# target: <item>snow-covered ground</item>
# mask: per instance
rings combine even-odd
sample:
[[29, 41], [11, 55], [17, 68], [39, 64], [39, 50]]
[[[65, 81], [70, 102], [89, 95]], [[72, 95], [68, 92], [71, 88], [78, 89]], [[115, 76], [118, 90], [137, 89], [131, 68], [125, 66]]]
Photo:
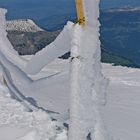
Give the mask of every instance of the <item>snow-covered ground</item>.
[[[140, 125], [139, 121], [140, 113], [140, 76], [139, 78], [140, 73], [139, 69], [128, 68], [119, 66], [112, 66], [109, 64], [103, 64], [103, 73], [110, 81], [109, 87], [107, 91], [107, 105], [103, 109], [103, 119], [106, 125], [108, 131], [111, 136], [114, 136], [115, 140], [140, 140]], [[39, 110], [32, 112], [27, 112], [22, 104], [10, 98], [8, 89], [0, 83], [0, 140], [58, 140], [66, 140], [66, 132], [55, 128], [62, 126], [58, 122], [52, 121], [49, 115], [45, 112]], [[66, 122], [69, 117], [68, 113], [69, 105], [69, 61], [56, 59], [56, 60], [43, 69], [36, 77], [31, 77], [34, 79], [38, 79], [38, 77], [42, 77], [60, 72], [60, 74], [54, 78], [50, 79], [48, 85], [41, 89], [37, 90], [37, 92], [32, 93], [29, 95], [24, 94], [33, 98], [37, 102], [39, 106], [52, 111], [60, 113], [61, 123]], [[57, 137], [60, 132], [59, 138]], [[47, 92], [41, 92], [45, 90]]]
[[37, 110], [32, 112], [27, 112], [26, 108], [19, 102], [15, 100], [11, 99], [10, 94], [8, 90], [4, 85], [0, 84], [0, 139], [3, 140], [46, 140], [57, 139], [59, 135], [60, 131], [58, 133], [57, 128], [58, 130], [59, 126], [55, 121], [53, 121], [47, 113], [41, 110]]
[[106, 76], [110, 79], [110, 82], [108, 90], [108, 94], [107, 98], [108, 102], [104, 110], [104, 116], [106, 124], [108, 127], [110, 134], [117, 137], [121, 140], [140, 140], [140, 91], [140, 69], [135, 69], [123, 67], [116, 67], [108, 65], [103, 65], [103, 71]]

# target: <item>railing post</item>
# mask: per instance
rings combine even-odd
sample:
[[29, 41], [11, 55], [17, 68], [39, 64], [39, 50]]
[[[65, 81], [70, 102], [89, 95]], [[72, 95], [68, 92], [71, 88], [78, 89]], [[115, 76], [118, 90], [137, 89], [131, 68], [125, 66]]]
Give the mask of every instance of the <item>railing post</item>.
[[76, 4], [77, 18], [77, 23], [79, 23], [79, 25], [85, 25], [85, 20], [84, 13], [82, 0], [76, 0]]

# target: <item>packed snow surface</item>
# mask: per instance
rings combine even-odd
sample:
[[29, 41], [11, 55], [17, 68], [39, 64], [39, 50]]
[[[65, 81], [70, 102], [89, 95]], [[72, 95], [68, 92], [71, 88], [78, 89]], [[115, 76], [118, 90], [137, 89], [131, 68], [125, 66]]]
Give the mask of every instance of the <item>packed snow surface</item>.
[[[103, 73], [110, 81], [109, 87], [107, 91], [108, 94], [107, 99], [107, 105], [103, 109], [103, 118], [109, 133], [116, 140], [140, 140], [140, 125], [139, 121], [140, 113], [140, 92], [139, 94], [140, 88], [140, 70], [136, 69], [118, 66], [112, 66], [109, 64], [103, 64]], [[47, 140], [45, 138], [57, 140], [66, 140], [66, 130], [59, 132], [56, 131], [55, 127], [57, 124], [51, 120], [49, 115], [44, 112], [40, 110], [35, 112], [27, 112], [22, 104], [10, 98], [9, 92], [7, 88], [1, 84], [0, 85], [0, 131], [0, 139], [5, 140], [35, 140], [36, 136], [40, 137], [36, 140]], [[57, 59], [46, 67], [39, 73], [38, 77], [32, 77], [35, 79], [42, 77], [46, 75], [50, 75], [53, 73], [60, 72], [61, 74], [50, 81], [44, 88], [39, 91], [30, 94], [30, 97], [34, 98], [40, 105], [46, 109], [56, 112], [60, 113], [62, 123], [67, 121], [69, 117], [68, 113], [69, 105], [69, 61], [61, 60]], [[45, 88], [46, 92], [43, 92]], [[25, 92], [25, 96], [28, 96]]]
[[17, 20], [11, 20], [6, 22], [7, 26], [8, 27], [6, 27], [8, 31], [13, 31], [13, 30], [25, 32], [34, 32], [43, 31], [43, 29], [42, 29], [35, 24], [33, 20], [29, 19], [19, 19]]
[[0, 128], [0, 139], [3, 140], [49, 140], [53, 138], [53, 139], [57, 137], [57, 130], [56, 132], [57, 125], [55, 121], [53, 121], [47, 113], [41, 110], [37, 110], [32, 112], [27, 112], [26, 108], [21, 104], [23, 103], [18, 102], [15, 100], [11, 99], [10, 94], [8, 90], [4, 85], [0, 84]]

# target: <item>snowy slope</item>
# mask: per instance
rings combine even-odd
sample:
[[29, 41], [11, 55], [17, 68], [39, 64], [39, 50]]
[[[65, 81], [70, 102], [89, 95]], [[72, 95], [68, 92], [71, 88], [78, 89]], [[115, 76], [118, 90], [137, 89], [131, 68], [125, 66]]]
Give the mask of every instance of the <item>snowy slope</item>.
[[[7, 88], [1, 84], [0, 85], [0, 129], [0, 139], [3, 140], [45, 140], [49, 140], [53, 138], [57, 138], [58, 131], [57, 130], [58, 124], [50, 118], [50, 116], [45, 112], [41, 110], [37, 110], [33, 112], [27, 112], [25, 107], [21, 104], [23, 103], [18, 102], [15, 100], [11, 99], [10, 94]], [[7, 133], [8, 131], [8, 135]]]
[[35, 24], [34, 21], [33, 21], [30, 19], [20, 19], [16, 20], [13, 20], [7, 21], [7, 30], [10, 31], [14, 30], [19, 31], [28, 32], [32, 32], [43, 31], [43, 29], [42, 29]]
[[140, 91], [140, 71], [139, 69], [135, 69], [122, 67], [115, 67], [108, 65], [103, 65], [103, 70], [105, 74], [110, 80], [110, 84], [108, 90], [108, 102], [105, 108], [104, 112], [104, 116], [106, 124], [108, 127], [109, 131], [112, 135], [117, 137], [121, 140], [140, 140]]
[[[140, 71], [139, 69], [135, 69], [122, 67], [115, 67], [107, 64], [103, 64], [103, 71], [106, 77], [110, 79], [110, 84], [107, 92], [108, 94], [107, 100], [108, 100], [107, 106], [103, 109], [104, 111], [104, 120], [108, 129], [109, 133], [110, 134], [115, 137], [120, 139], [121, 140], [140, 140], [140, 125], [139, 120], [140, 122], [140, 108], [139, 110], [140, 104], [140, 77], [137, 75], [140, 75]], [[50, 81], [50, 85], [47, 86], [49, 87], [45, 87], [46, 91], [46, 93], [41, 93], [41, 102], [49, 109], [55, 111], [63, 112], [69, 108], [69, 90], [68, 69], [69, 63], [65, 61], [60, 61], [58, 60], [54, 62], [45, 70], [52, 71], [50, 70], [57, 71], [61, 71], [63, 72], [59, 78], [54, 80]], [[38, 96], [39, 100], [40, 96]]]
[[[106, 107], [103, 110], [104, 121], [106, 125], [110, 135], [114, 136], [115, 140], [140, 140], [140, 125], [139, 121], [140, 113], [140, 92], [139, 94], [140, 88], [140, 69], [135, 69], [118, 66], [117, 67], [107, 64], [103, 64], [103, 72], [110, 81], [107, 98], [108, 102]], [[50, 136], [56, 136], [57, 133], [53, 126], [57, 124], [52, 124], [48, 116], [49, 121], [42, 121], [47, 118], [47, 114], [44, 114], [45, 117], [36, 123], [36, 115], [34, 116], [34, 113], [29, 113], [25, 112], [22, 105], [16, 101], [10, 99], [7, 95], [8, 91], [5, 87], [1, 85], [0, 88], [1, 92], [0, 93], [0, 113], [2, 114], [0, 117], [0, 139], [3, 135], [3, 131], [7, 131], [12, 130], [11, 136], [4, 135], [4, 140], [16, 140], [10, 138], [13, 137], [19, 137], [27, 135], [29, 132], [29, 136], [34, 140], [33, 138], [37, 129], [41, 129], [39, 132], [43, 135], [48, 132], [54, 133]], [[46, 109], [58, 112], [60, 113], [62, 118], [63, 122], [67, 121], [68, 117], [69, 101], [69, 60], [61, 60], [57, 59], [48, 66], [43, 69], [37, 76], [31, 77], [34, 79], [38, 79], [39, 77], [43, 77], [47, 75], [50, 75], [54, 73], [61, 72], [61, 74], [52, 79], [49, 80], [49, 83], [42, 88], [33, 93], [30, 93], [30, 97], [34, 98], [38, 104]], [[45, 124], [52, 128], [41, 131], [44, 127], [46, 128]], [[36, 112], [37, 116], [41, 113]], [[65, 135], [64, 131], [61, 136]], [[25, 92], [25, 96], [28, 96]], [[35, 117], [35, 120], [31, 118]], [[14, 125], [15, 129], [12, 129]], [[64, 140], [61, 137], [60, 140]], [[23, 140], [29, 140], [28, 138]], [[43, 139], [37, 139], [40, 140], [45, 140]], [[45, 92], [43, 92], [45, 88]]]

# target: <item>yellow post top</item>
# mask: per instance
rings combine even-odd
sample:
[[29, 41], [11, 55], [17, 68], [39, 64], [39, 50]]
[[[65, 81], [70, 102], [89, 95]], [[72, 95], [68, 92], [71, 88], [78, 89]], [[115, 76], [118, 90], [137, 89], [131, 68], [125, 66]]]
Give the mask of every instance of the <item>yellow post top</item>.
[[77, 18], [77, 23], [79, 23], [79, 25], [85, 25], [85, 19], [84, 15], [83, 6], [82, 0], [76, 0], [76, 4]]

